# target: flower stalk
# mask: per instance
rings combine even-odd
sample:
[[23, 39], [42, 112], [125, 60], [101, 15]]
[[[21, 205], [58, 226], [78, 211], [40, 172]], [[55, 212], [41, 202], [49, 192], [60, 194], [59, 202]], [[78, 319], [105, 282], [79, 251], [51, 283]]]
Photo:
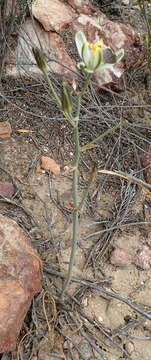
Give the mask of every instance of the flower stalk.
[[79, 176], [78, 175], [78, 171], [80, 155], [79, 137], [79, 133], [78, 124], [79, 120], [77, 117], [77, 124], [74, 129], [75, 150], [75, 160], [73, 174], [73, 222], [72, 241], [71, 251], [67, 278], [63, 287], [61, 294], [60, 293], [61, 298], [63, 297], [70, 283], [72, 276], [73, 269], [75, 260], [77, 245], [79, 229], [79, 218], [78, 199], [78, 180]]
[[[121, 60], [124, 54], [122, 49], [113, 55], [114, 63], [104, 63], [104, 48], [103, 41], [101, 40], [94, 44], [88, 42], [83, 32], [78, 32], [75, 36], [75, 40], [77, 48], [81, 61], [77, 66], [84, 74], [84, 80], [83, 85], [80, 91], [72, 91], [66, 83], [62, 83], [62, 96], [58, 95], [48, 75], [44, 56], [39, 49], [33, 49], [33, 53], [38, 66], [42, 73], [52, 96], [68, 122], [72, 127], [74, 135], [74, 163], [72, 167], [73, 175], [73, 184], [72, 188], [73, 196], [73, 219], [72, 244], [67, 277], [60, 295], [61, 299], [65, 294], [70, 284], [75, 261], [78, 238], [79, 230], [79, 214], [81, 209], [88, 194], [91, 185], [95, 180], [97, 173], [97, 169], [95, 165], [93, 168], [86, 188], [80, 202], [78, 198], [78, 188], [79, 172], [80, 154], [81, 152], [91, 148], [106, 136], [120, 128], [124, 123], [119, 124], [108, 130], [103, 134], [100, 135], [88, 144], [80, 147], [79, 140], [79, 127], [81, 104], [82, 98], [88, 88], [91, 77], [93, 73], [107, 68], [112, 69], [115, 63]], [[72, 95], [77, 96], [77, 107], [75, 116], [72, 115], [73, 105]]]

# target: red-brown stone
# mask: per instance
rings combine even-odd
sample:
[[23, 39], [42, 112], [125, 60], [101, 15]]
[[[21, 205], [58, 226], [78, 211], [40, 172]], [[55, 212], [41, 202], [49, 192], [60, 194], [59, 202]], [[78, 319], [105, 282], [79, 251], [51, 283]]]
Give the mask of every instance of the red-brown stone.
[[14, 192], [14, 187], [12, 183], [7, 181], [6, 181], [2, 183], [0, 183], [0, 195], [4, 197], [11, 198]]
[[0, 249], [1, 247], [0, 256], [0, 353], [11, 351], [15, 349], [17, 338], [22, 327], [22, 324], [31, 304], [33, 296], [41, 290], [41, 263], [36, 251], [32, 248], [28, 237], [22, 229], [16, 222], [5, 216], [0, 215]]

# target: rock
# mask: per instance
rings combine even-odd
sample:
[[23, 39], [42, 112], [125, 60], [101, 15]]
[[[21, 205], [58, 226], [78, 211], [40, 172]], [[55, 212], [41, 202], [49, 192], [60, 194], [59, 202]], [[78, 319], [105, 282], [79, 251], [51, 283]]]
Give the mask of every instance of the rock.
[[125, 349], [128, 353], [130, 356], [134, 351], [135, 350], [134, 343], [131, 341], [130, 341], [126, 343], [124, 347]]
[[80, 14], [82, 13], [88, 15], [96, 15], [99, 9], [88, 0], [68, 0], [68, 4], [72, 6], [76, 11], [77, 12]]
[[113, 70], [108, 70], [100, 71], [96, 72], [94, 76], [95, 80], [100, 87], [106, 84], [112, 84], [116, 83], [118, 89], [119, 85], [119, 81], [125, 69], [134, 68], [138, 66], [143, 62], [145, 55], [142, 43], [139, 36], [130, 25], [111, 21], [107, 17], [107, 16], [100, 11], [98, 11], [96, 16], [89, 16], [82, 13], [72, 24], [74, 32], [76, 32], [80, 30], [84, 32], [89, 42], [96, 42], [100, 39], [102, 39], [105, 45], [111, 48], [113, 52], [114, 52], [122, 48], [124, 49], [124, 57], [122, 61], [114, 66]]
[[43, 28], [47, 31], [54, 31], [58, 33], [60, 33], [64, 26], [71, 23], [74, 18], [76, 17], [76, 13], [73, 11], [71, 7], [61, 1], [57, 0], [35, 0], [32, 4], [32, 13], [35, 18], [42, 24]]
[[[124, 71], [130, 68], [135, 68], [141, 66], [145, 57], [145, 52], [140, 37], [133, 28], [129, 25], [112, 21], [88, 0], [68, 0], [68, 2], [61, 0], [35, 0], [32, 4], [32, 14], [39, 22], [27, 19], [21, 30], [19, 36], [15, 62], [13, 59], [9, 62], [20, 64], [12, 69], [8, 65], [6, 72], [12, 75], [20, 75], [23, 71], [32, 73], [41, 74], [35, 62], [32, 52], [32, 46], [36, 46], [43, 49], [44, 53], [52, 59], [56, 59], [59, 63], [48, 59], [48, 71], [63, 75], [70, 75], [71, 83], [76, 77], [75, 73], [71, 71], [77, 71], [74, 60], [67, 54], [68, 50], [70, 54], [74, 53], [75, 46], [74, 37], [76, 32], [82, 30], [85, 34], [89, 42], [95, 43], [102, 38], [105, 47], [110, 47], [113, 52], [123, 48], [125, 55], [121, 62], [115, 65], [112, 70], [106, 69], [95, 73], [93, 78], [99, 88], [106, 85], [114, 85], [115, 89], [122, 90], [123, 83], [121, 79]], [[64, 43], [63, 38], [66, 38], [66, 46]], [[68, 69], [62, 66], [63, 65], [67, 66]]]
[[[37, 66], [32, 51], [32, 47], [36, 47], [41, 48], [48, 57], [54, 60], [56, 59], [58, 62], [48, 60], [48, 70], [53, 73], [58, 74], [64, 74], [69, 75], [73, 78], [73, 72], [69, 70], [77, 71], [74, 62], [67, 53], [64, 42], [61, 37], [57, 33], [53, 32], [46, 32], [39, 24], [35, 19], [34, 23], [30, 18], [27, 18], [20, 31], [16, 52], [14, 55], [16, 59], [16, 66], [12, 67], [8, 65], [6, 69], [7, 74], [13, 76], [20, 76], [21, 72], [24, 75], [29, 74], [33, 76], [35, 74], [41, 77], [41, 72]], [[66, 67], [61, 66], [63, 62]]]
[[65, 207], [69, 209], [73, 209], [74, 204], [73, 203], [73, 197], [72, 190], [68, 190], [61, 194], [61, 201]]
[[22, 326], [23, 321], [31, 304], [33, 296], [41, 290], [41, 263], [37, 253], [31, 246], [29, 239], [20, 226], [16, 222], [5, 216], [0, 215], [0, 245], [1, 249], [0, 254], [0, 353], [7, 352], [14, 350], [16, 346], [16, 341]]
[[134, 261], [135, 265], [142, 269], [143, 270], [149, 270], [151, 267], [151, 247], [150, 247], [146, 245], [145, 245], [140, 249], [138, 250], [135, 256]]
[[7, 181], [6, 181], [2, 183], [0, 183], [0, 195], [7, 198], [11, 198], [14, 192], [14, 187], [12, 183]]
[[151, 267], [151, 247], [145, 245], [141, 248], [136, 250], [135, 253], [136, 254], [128, 253], [130, 252], [126, 250], [121, 248], [117, 248], [111, 253], [110, 260], [111, 264], [115, 265], [116, 266], [120, 266], [124, 267], [129, 265], [132, 263], [139, 267], [140, 269], [145, 270], [149, 270]]
[[[57, 164], [54, 159], [53, 159], [49, 157], [42, 156], [41, 159], [41, 161], [40, 168], [44, 170], [52, 172], [53, 174], [57, 176], [60, 175], [60, 165]], [[38, 169], [39, 171], [39, 167], [38, 165]]]
[[2, 121], [4, 122], [0, 122], [0, 138], [6, 138], [11, 136], [12, 131], [11, 126], [9, 122], [10, 121]]
[[120, 266], [124, 267], [130, 265], [132, 262], [132, 258], [133, 258], [131, 254], [126, 250], [121, 248], [116, 248], [111, 254], [110, 260], [111, 264], [115, 265], [116, 266]]

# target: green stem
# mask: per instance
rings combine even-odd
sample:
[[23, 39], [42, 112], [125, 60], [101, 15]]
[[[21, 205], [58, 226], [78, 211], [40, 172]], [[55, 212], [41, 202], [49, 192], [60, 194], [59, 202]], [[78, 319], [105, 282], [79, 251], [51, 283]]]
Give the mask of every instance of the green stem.
[[79, 95], [80, 95], [81, 99], [83, 95], [84, 95], [88, 88], [90, 79], [91, 79], [92, 75], [91, 73], [88, 73], [86, 79], [84, 80], [84, 84], [82, 89]]
[[78, 104], [77, 105], [77, 115], [76, 116], [78, 122], [79, 120], [80, 113], [81, 101], [81, 95], [80, 93], [77, 97]]
[[128, 121], [126, 120], [122, 122], [121, 123], [114, 126], [115, 127], [110, 128], [107, 130], [102, 134], [98, 136], [92, 141], [89, 143], [81, 147], [80, 148], [80, 152], [81, 152], [91, 149], [93, 146], [94, 145], [98, 142], [101, 142], [104, 138], [106, 136], [114, 132], [119, 128], [122, 126], [127, 125], [128, 123]]
[[75, 121], [73, 117], [71, 116], [69, 116], [69, 114], [65, 112], [63, 112], [64, 115], [67, 120], [72, 126], [73, 127], [75, 127]]
[[[79, 219], [78, 198], [78, 171], [80, 156], [79, 134], [79, 127], [78, 129], [81, 104], [81, 99], [88, 87], [91, 74], [88, 74], [88, 75], [84, 83], [83, 88], [81, 92], [77, 93], [77, 102], [78, 100], [77, 108], [77, 112], [76, 117], [72, 117], [68, 118], [68, 114], [64, 113], [64, 114], [67, 119], [74, 127], [75, 150], [75, 157], [73, 169], [73, 203], [74, 207], [73, 212], [73, 223], [72, 242], [70, 258], [68, 271], [67, 278], [64, 285], [60, 296], [63, 297], [70, 283], [72, 277], [72, 273], [75, 260], [77, 245], [78, 236], [79, 224]], [[53, 97], [56, 101], [60, 108], [61, 108], [61, 101], [55, 91], [50, 79], [49, 78], [47, 73], [44, 68], [43, 72], [44, 76], [44, 77], [52, 93]]]
[[[61, 293], [62, 298], [67, 289], [70, 283], [72, 277], [72, 273], [74, 264], [77, 246], [78, 235], [79, 219], [78, 199], [78, 170], [80, 155], [79, 136], [78, 121], [78, 117], [77, 119], [77, 123], [74, 129], [75, 147], [75, 167], [73, 171], [73, 202], [74, 206], [73, 215], [73, 227], [72, 244], [68, 272], [67, 279], [65, 282], [64, 286]], [[79, 97], [78, 103], [79, 101], [79, 105], [80, 107], [80, 102], [81, 100]]]

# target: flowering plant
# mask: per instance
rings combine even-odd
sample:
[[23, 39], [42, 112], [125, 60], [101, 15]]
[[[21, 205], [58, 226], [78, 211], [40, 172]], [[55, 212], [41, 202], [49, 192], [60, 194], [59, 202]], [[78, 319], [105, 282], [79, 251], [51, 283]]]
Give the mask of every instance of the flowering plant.
[[[79, 140], [79, 126], [81, 103], [82, 98], [88, 88], [91, 77], [95, 72], [104, 70], [105, 69], [112, 69], [115, 64], [121, 60], [124, 55], [124, 50], [120, 49], [115, 53], [108, 47], [104, 45], [102, 40], [100, 40], [94, 44], [88, 42], [83, 32], [76, 32], [75, 39], [78, 52], [81, 60], [77, 65], [80, 70], [84, 73], [84, 76], [81, 91], [74, 91], [63, 81], [61, 95], [57, 93], [49, 76], [48, 76], [46, 64], [44, 56], [39, 49], [33, 49], [33, 53], [38, 66], [43, 73], [44, 78], [47, 83], [52, 96], [67, 120], [73, 128], [75, 149], [75, 156], [73, 165], [70, 168], [73, 173], [73, 225], [72, 242], [68, 273], [67, 278], [61, 293], [61, 298], [66, 291], [71, 280], [72, 273], [76, 252], [77, 242], [78, 236], [79, 214], [82, 208], [84, 202], [88, 194], [90, 186], [95, 179], [97, 172], [96, 168], [94, 167], [91, 172], [89, 181], [82, 197], [82, 199], [79, 203], [78, 196], [79, 163], [81, 152], [93, 147], [106, 136], [115, 131], [121, 127], [121, 123], [116, 125], [112, 128], [108, 129], [105, 133], [97, 136], [94, 140], [87, 144], [80, 147]], [[77, 97], [76, 106], [76, 110], [73, 116], [73, 96]]]

